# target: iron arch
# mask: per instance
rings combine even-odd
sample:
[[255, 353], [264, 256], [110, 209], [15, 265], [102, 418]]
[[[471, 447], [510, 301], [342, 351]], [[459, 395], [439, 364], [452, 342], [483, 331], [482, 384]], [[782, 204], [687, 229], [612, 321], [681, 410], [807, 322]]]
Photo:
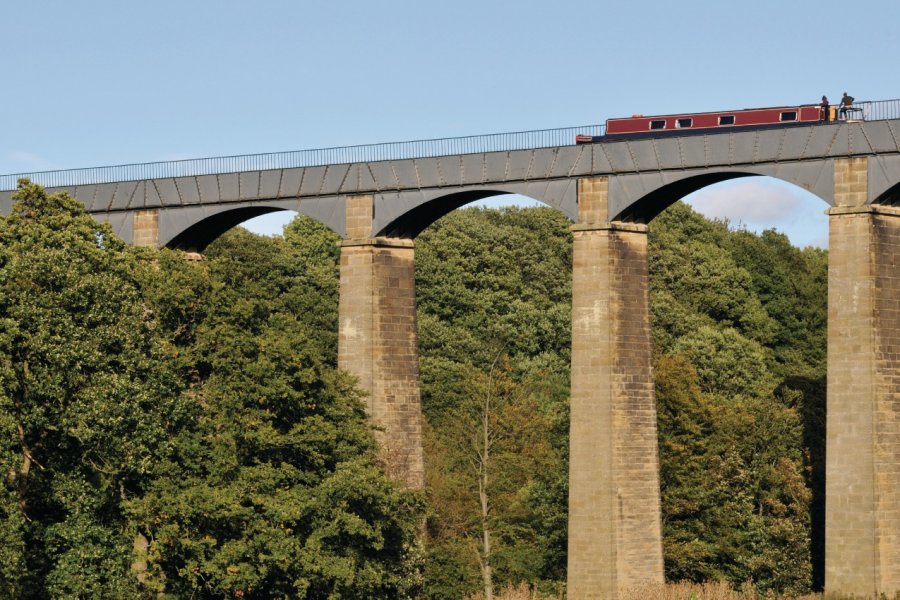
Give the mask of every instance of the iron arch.
[[573, 178], [567, 179], [523, 182], [489, 187], [471, 186], [448, 193], [447, 189], [419, 190], [379, 195], [375, 197], [373, 235], [413, 239], [438, 219], [452, 211], [469, 203], [489, 197], [510, 194], [518, 194], [540, 202], [563, 213], [572, 221], [577, 220], [577, 181]]
[[408, 211], [378, 232], [376, 236], [381, 236], [412, 239], [416, 237], [430, 225], [445, 215], [469, 203], [490, 197], [509, 194], [506, 192], [499, 192], [487, 190], [471, 190], [447, 195], [422, 204]]
[[752, 174], [740, 173], [708, 173], [679, 180], [656, 189], [633, 203], [626, 209], [610, 220], [617, 221], [633, 222], [646, 224], [671, 205], [692, 193], [710, 185], [733, 179], [752, 176]]
[[753, 171], [731, 170], [704, 171], [685, 174], [679, 177], [669, 177], [665, 180], [643, 181], [637, 186], [633, 182], [621, 181], [611, 178], [609, 215], [611, 221], [621, 221], [647, 224], [668, 207], [692, 193], [714, 184], [741, 178], [767, 176], [807, 190], [828, 204], [832, 204], [833, 190], [832, 176], [829, 170], [826, 180], [822, 178], [823, 170], [819, 169], [812, 181], [817, 182], [826, 181], [827, 184], [811, 184], [804, 178], [795, 177], [792, 173], [786, 175], [773, 170], [758, 169]]
[[876, 204], [895, 207], [900, 206], [900, 183], [896, 183], [878, 196], [872, 203]]
[[249, 219], [265, 214], [281, 211], [286, 209], [267, 206], [252, 206], [217, 213], [207, 217], [193, 224], [176, 235], [163, 245], [168, 248], [196, 252], [201, 252], [216, 239], [230, 229]]

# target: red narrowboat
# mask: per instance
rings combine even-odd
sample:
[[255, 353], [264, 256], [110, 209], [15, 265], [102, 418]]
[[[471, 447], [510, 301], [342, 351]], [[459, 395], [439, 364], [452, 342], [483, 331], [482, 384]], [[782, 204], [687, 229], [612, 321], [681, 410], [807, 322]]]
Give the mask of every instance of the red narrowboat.
[[606, 122], [605, 136], [576, 135], [576, 143], [588, 143], [602, 139], [607, 136], [646, 134], [661, 135], [671, 132], [687, 133], [691, 131], [727, 128], [778, 126], [818, 122], [825, 119], [820, 105], [791, 106], [747, 109], [729, 111], [653, 116], [634, 115], [630, 117], [609, 119]]
[[646, 117], [637, 115], [627, 118], [607, 119], [606, 135], [610, 135], [656, 131], [663, 131], [712, 128], [733, 126], [737, 127], [812, 122], [821, 120], [821, 111], [818, 105], [748, 109], [736, 111], [700, 113]]

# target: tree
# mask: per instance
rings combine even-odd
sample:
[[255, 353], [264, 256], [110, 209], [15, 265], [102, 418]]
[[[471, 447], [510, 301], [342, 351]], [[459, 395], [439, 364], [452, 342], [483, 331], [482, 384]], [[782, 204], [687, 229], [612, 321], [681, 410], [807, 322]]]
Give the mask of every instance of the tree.
[[[210, 248], [208, 259], [196, 266], [161, 253], [157, 278], [179, 284], [175, 292], [162, 285], [154, 285], [153, 307], [179, 343], [171, 350], [182, 357], [181, 367], [193, 405], [191, 424], [177, 433], [171, 458], [158, 464], [147, 493], [127, 504], [134, 521], [149, 524], [146, 588], [183, 597], [213, 597], [400, 598], [414, 593], [419, 583], [416, 537], [421, 516], [418, 497], [396, 488], [377, 467], [372, 432], [351, 379], [333, 369], [333, 340], [319, 330], [336, 312], [322, 293], [325, 284], [307, 275], [322, 264], [295, 251], [283, 240], [260, 237], [238, 230], [225, 235]], [[187, 306], [202, 304], [201, 319], [189, 319]]]
[[824, 347], [824, 321], [819, 319], [825, 295], [819, 285], [824, 274], [824, 262], [817, 262], [819, 253], [806, 254], [790, 247], [784, 237], [771, 231], [758, 236], [745, 231], [730, 231], [721, 223], [708, 223], [684, 206], [677, 205], [655, 222], [651, 242], [651, 275], [658, 406], [666, 568], [669, 578], [700, 580], [723, 578], [738, 583], [751, 577], [759, 588], [802, 593], [810, 588], [810, 496], [807, 456], [811, 438], [805, 434], [801, 414], [818, 414], [809, 410], [815, 386], [797, 382], [817, 372]]
[[[476, 427], [474, 399], [486, 397], [477, 390], [496, 389], [502, 380], [526, 395], [517, 418], [538, 430], [533, 447], [545, 453], [525, 474], [513, 468], [515, 463], [491, 455], [493, 474], [488, 476], [488, 495], [495, 508], [487, 523], [490, 531], [492, 562], [491, 575], [495, 583], [564, 578], [566, 557], [568, 381], [571, 275], [571, 237], [565, 217], [547, 208], [508, 208], [496, 210], [464, 209], [444, 216], [417, 239], [417, 294], [423, 410], [431, 427], [426, 428], [426, 472], [431, 502], [426, 593], [435, 598], [463, 596], [485, 585], [479, 563], [474, 528], [482, 511], [472, 464], [459, 456], [463, 441], [460, 422]], [[522, 461], [527, 460], [530, 437], [514, 436], [515, 440], [505, 442], [507, 448], [519, 447]], [[487, 384], [499, 348], [504, 348], [506, 366], [495, 374], [493, 386]], [[497, 493], [502, 483], [515, 486], [516, 494]]]
[[[504, 348], [514, 366], [518, 360], [548, 352], [568, 358], [570, 341], [571, 237], [565, 216], [548, 208], [520, 208], [511, 207], [496, 210], [464, 209], [448, 214], [422, 233], [417, 240], [416, 268], [422, 366], [424, 378], [433, 357], [464, 364], [490, 365], [498, 348]], [[423, 387], [425, 411], [430, 411], [428, 390]]]
[[[661, 214], [650, 228], [650, 285], [659, 421], [666, 571], [671, 579], [727, 579], [739, 584], [752, 577], [761, 590], [806, 591], [810, 584], [810, 485], [821, 466], [823, 389], [825, 253], [791, 248], [781, 234], [732, 231], [725, 222], [709, 221], [680, 202]], [[426, 452], [432, 503], [431, 542], [425, 576], [449, 597], [472, 592], [482, 579], [477, 562], [464, 560], [467, 546], [461, 533], [477, 517], [477, 483], [457, 455], [464, 439], [452, 433], [467, 423], [457, 411], [470, 403], [473, 377], [486, 377], [496, 348], [507, 348], [511, 381], [530, 387], [555, 459], [535, 470], [519, 492], [521, 514], [499, 516], [491, 526], [496, 582], [515, 571], [497, 556], [500, 548], [513, 549], [522, 579], [565, 578], [566, 472], [571, 250], [566, 221], [541, 209], [478, 210], [452, 212], [423, 233], [417, 244], [417, 279], [423, 408], [431, 426]], [[518, 538], [496, 535], [506, 526], [520, 528]], [[448, 573], [465, 584], [450, 586]]]
[[10, 597], [120, 597], [137, 595], [137, 582], [130, 570], [135, 531], [122, 510], [122, 501], [142, 493], [153, 463], [169, 452], [169, 438], [184, 411], [172, 372], [153, 333], [153, 324], [140, 293], [141, 264], [107, 225], [98, 224], [67, 193], [47, 195], [42, 187], [23, 180], [14, 196], [16, 202], [9, 217], [0, 220], [0, 374], [0, 420], [4, 479], [2, 499], [2, 535], [6, 543], [0, 557], [3, 593]]
[[[429, 436], [427, 474], [433, 513], [429, 521], [430, 536], [437, 549], [468, 547], [470, 561], [477, 565], [484, 597], [491, 598], [497, 584], [535, 579], [540, 574], [542, 554], [539, 549], [530, 500], [530, 491], [539, 473], [559, 468], [560, 458], [549, 442], [550, 420], [538, 407], [537, 386], [513, 380], [507, 358], [500, 353], [486, 373], [471, 368], [464, 384], [467, 394], [464, 402], [455, 408], [443, 427]], [[438, 597], [447, 591], [432, 590]]]

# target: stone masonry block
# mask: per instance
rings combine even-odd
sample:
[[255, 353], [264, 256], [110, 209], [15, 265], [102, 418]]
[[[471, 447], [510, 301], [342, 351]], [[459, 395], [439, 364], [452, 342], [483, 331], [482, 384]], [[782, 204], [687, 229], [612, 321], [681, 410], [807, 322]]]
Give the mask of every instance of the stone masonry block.
[[346, 235], [347, 239], [367, 239], [371, 237], [372, 233], [373, 209], [374, 204], [372, 195], [362, 195], [360, 196], [348, 196], [346, 200]]
[[158, 210], [147, 210], [133, 212], [133, 230], [132, 245], [139, 247], [158, 247], [158, 239], [159, 215]]
[[[885, 594], [890, 598], [900, 590], [900, 472], [900, 370], [900, 313], [895, 308], [900, 289], [895, 258], [900, 237], [900, 213], [876, 207], [862, 207], [857, 210], [840, 209], [848, 204], [842, 201], [830, 214], [827, 405], [826, 500], [826, 591], [830, 593]], [[836, 163], [847, 178], [866, 159]]]
[[605, 223], [608, 219], [608, 178], [604, 176], [578, 179], [578, 201], [579, 223]]
[[867, 202], [868, 164], [866, 156], [856, 158], [834, 160], [835, 206], [862, 206]]
[[380, 430], [377, 434], [381, 458], [389, 475], [413, 489], [420, 489], [424, 483], [414, 280], [414, 248], [409, 240], [378, 239], [374, 240], [346, 242], [342, 245], [339, 314], [339, 366], [357, 376], [361, 387], [369, 393], [367, 406], [369, 415]]
[[[572, 353], [572, 394], [571, 398], [568, 597], [573, 599], [594, 598], [616, 598], [622, 589], [645, 583], [662, 583], [663, 577], [655, 400], [652, 379], [647, 264], [646, 228], [620, 227], [603, 222], [596, 230], [586, 225], [574, 226]], [[596, 181], [585, 180], [578, 193], [596, 194], [598, 186]], [[591, 200], [579, 203], [581, 208], [592, 209]]]

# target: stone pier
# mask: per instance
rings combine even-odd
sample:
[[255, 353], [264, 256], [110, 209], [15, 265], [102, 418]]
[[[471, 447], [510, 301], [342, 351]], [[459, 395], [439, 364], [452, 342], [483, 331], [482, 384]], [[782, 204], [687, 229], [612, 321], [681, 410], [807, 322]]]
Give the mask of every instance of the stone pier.
[[618, 598], [619, 591], [634, 585], [663, 582], [657, 427], [651, 348], [648, 286], [647, 225], [607, 222], [608, 179], [603, 176], [578, 180], [579, 223], [571, 228], [574, 234], [568, 561], [568, 597], [573, 600]]
[[347, 198], [346, 240], [341, 244], [338, 366], [358, 377], [360, 387], [368, 393], [367, 402], [368, 413], [380, 430], [377, 434], [382, 457], [391, 476], [413, 489], [422, 488], [424, 478], [423, 465], [414, 274], [414, 245], [412, 240], [395, 238], [371, 238], [373, 201], [371, 195]]
[[891, 597], [900, 590], [900, 270], [900, 209], [867, 204], [867, 158], [835, 160], [835, 207], [829, 210], [828, 320], [825, 591], [829, 593], [879, 595], [883, 593]]
[[159, 232], [159, 210], [141, 210], [133, 212], [132, 223], [132, 245], [139, 247], [150, 247], [157, 248], [159, 244], [158, 242]]

